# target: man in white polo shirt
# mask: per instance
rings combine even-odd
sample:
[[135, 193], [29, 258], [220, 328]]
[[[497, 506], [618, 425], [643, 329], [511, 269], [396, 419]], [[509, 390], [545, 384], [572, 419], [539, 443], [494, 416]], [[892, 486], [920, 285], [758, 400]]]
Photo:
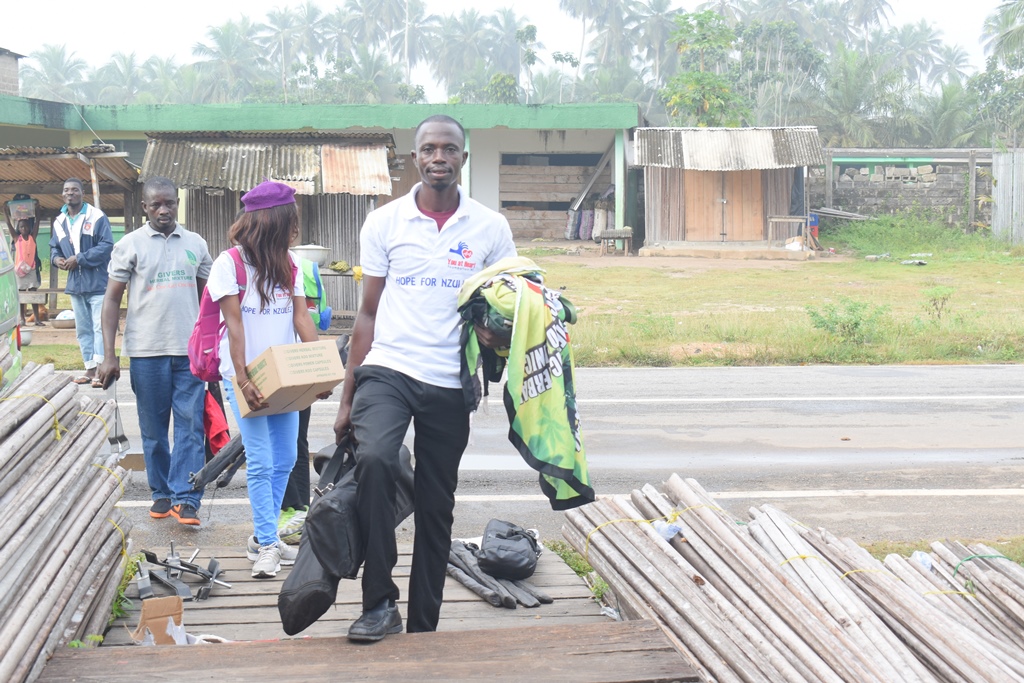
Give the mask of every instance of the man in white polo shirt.
[[446, 572], [459, 464], [469, 436], [469, 416], [463, 398], [460, 380], [458, 292], [465, 278], [516, 252], [507, 219], [463, 194], [457, 183], [467, 157], [464, 128], [453, 118], [437, 114], [422, 121], [415, 132], [413, 158], [422, 180], [408, 194], [368, 214], [360, 235], [363, 298], [356, 318], [335, 431], [338, 442], [351, 428], [356, 445], [357, 510], [365, 552], [362, 580], [362, 616], [349, 628], [349, 640], [375, 641], [402, 630], [402, 620], [395, 603], [400, 593], [391, 576], [397, 560], [394, 505], [399, 468], [399, 450], [411, 421], [415, 430], [415, 539], [408, 600], [407, 632], [436, 631]]

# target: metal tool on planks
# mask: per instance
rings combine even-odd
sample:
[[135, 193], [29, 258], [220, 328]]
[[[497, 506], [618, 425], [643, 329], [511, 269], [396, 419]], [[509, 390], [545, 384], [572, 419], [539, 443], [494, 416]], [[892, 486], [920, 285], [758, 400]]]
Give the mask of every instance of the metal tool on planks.
[[114, 401], [114, 425], [113, 432], [108, 435], [112, 455], [122, 455], [128, 452], [130, 445], [123, 428], [116, 393], [116, 388], [117, 382], [113, 381], [106, 391], [106, 399]]

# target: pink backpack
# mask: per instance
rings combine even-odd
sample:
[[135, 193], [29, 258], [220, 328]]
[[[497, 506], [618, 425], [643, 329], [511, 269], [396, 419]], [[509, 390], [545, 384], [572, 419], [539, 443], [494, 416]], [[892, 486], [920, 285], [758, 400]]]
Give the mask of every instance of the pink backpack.
[[[204, 290], [200, 303], [199, 315], [189, 340], [187, 350], [192, 374], [205, 382], [221, 381], [219, 346], [227, 325], [221, 320], [219, 304], [211, 300], [208, 290]], [[233, 247], [227, 250], [235, 264], [236, 277], [239, 287], [239, 300], [243, 296], [246, 283], [246, 272], [237, 248]]]

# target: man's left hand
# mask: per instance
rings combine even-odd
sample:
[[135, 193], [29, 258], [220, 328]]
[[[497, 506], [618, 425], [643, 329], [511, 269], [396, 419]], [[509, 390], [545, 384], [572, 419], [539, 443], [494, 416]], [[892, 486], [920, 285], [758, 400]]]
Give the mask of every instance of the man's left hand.
[[506, 334], [499, 333], [489, 329], [478, 323], [474, 323], [474, 328], [480, 344], [491, 349], [506, 348], [510, 345], [511, 339], [511, 330]]

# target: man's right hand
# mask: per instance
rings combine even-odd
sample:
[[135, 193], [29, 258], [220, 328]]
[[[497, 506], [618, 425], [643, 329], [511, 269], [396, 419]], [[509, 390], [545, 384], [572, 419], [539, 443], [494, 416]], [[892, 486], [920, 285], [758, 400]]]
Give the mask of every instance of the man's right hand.
[[53, 260], [53, 264], [59, 269], [64, 270], [65, 268], [65, 259], [62, 257], [58, 257]]
[[351, 404], [345, 402], [344, 396], [341, 401], [334, 426], [334, 430], [336, 439], [336, 444], [340, 444], [342, 440], [351, 429]]
[[120, 378], [120, 373], [119, 358], [107, 356], [97, 367], [96, 376], [98, 380], [102, 383], [102, 388], [107, 389], [116, 381]]

